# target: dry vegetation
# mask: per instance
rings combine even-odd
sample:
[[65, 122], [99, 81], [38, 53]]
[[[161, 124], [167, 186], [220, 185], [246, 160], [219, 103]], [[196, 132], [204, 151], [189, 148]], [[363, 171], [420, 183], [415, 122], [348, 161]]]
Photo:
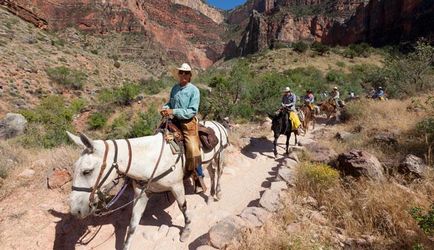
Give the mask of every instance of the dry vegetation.
[[[2, 200], [12, 193], [17, 191], [17, 189], [35, 187], [39, 190], [46, 187], [47, 176], [55, 169], [66, 169], [72, 172], [72, 165], [79, 153], [76, 148], [69, 146], [63, 146], [52, 149], [39, 149], [31, 148], [27, 149], [22, 147], [18, 142], [10, 141], [0, 142], [0, 153], [2, 156], [0, 159], [0, 172], [3, 174], [0, 179], [0, 200]], [[23, 170], [33, 170], [34, 174], [31, 176], [22, 176]], [[8, 176], [13, 178], [5, 178]]]
[[[326, 133], [317, 138], [340, 153], [356, 148], [366, 150], [377, 156], [391, 170], [385, 182], [378, 183], [362, 179], [357, 180], [346, 177], [340, 177], [337, 171], [325, 165], [312, 164], [306, 161], [298, 168], [296, 186], [285, 194], [284, 207], [262, 228], [244, 232], [241, 243], [234, 243], [230, 249], [332, 249], [348, 247], [352, 249], [432, 249], [434, 245], [432, 234], [423, 231], [412, 214], [413, 208], [420, 208], [424, 211], [429, 211], [434, 201], [434, 175], [432, 170], [425, 178], [411, 181], [395, 172], [398, 163], [405, 155], [411, 153], [422, 157], [426, 156], [427, 148], [422, 135], [417, 129], [417, 123], [432, 116], [432, 109], [427, 106], [429, 94], [418, 98], [380, 102], [365, 100], [348, 104], [348, 119], [346, 123], [327, 128]], [[397, 145], [383, 145], [373, 141], [373, 137], [380, 132], [394, 133], [398, 141]], [[339, 141], [334, 138], [338, 131], [346, 131], [354, 133], [350, 140]], [[432, 224], [428, 223], [427, 227], [432, 229]]]

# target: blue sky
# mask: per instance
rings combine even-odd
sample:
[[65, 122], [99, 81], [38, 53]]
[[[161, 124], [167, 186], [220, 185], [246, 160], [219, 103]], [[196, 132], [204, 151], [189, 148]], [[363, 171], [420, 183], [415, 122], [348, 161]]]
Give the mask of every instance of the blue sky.
[[212, 5], [221, 9], [222, 9], [226, 10], [231, 9], [246, 2], [246, 0], [207, 0], [208, 4]]

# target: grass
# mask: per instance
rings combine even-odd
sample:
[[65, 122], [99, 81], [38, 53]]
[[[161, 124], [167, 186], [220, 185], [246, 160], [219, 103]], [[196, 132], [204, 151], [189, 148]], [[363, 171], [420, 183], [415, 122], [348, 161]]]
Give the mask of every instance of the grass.
[[[427, 211], [434, 200], [432, 195], [434, 191], [434, 175], [420, 182], [412, 184], [406, 187], [393, 182], [376, 183], [363, 180], [356, 182], [346, 182], [337, 177], [333, 170], [326, 166], [311, 165], [310, 163], [304, 163], [298, 168], [295, 188], [288, 191], [284, 200], [285, 208], [281, 210], [262, 228], [244, 232], [242, 242], [233, 245], [230, 249], [310, 249], [319, 248], [334, 249], [340, 247], [337, 241], [335, 228], [339, 228], [345, 237], [360, 238], [364, 235], [370, 235], [375, 238], [369, 249], [408, 249], [415, 245], [419, 244], [428, 248], [432, 245], [424, 232], [419, 228], [418, 223], [412, 216], [411, 211], [415, 206]], [[312, 210], [317, 210], [304, 202], [306, 197], [312, 197], [316, 199], [319, 207], [323, 207], [322, 215], [326, 218], [326, 224], [322, 225], [317, 222], [308, 219]], [[294, 223], [299, 225], [298, 229], [290, 233], [286, 233], [286, 228]], [[428, 225], [427, 214], [420, 213], [419, 217], [424, 219], [424, 225]], [[325, 187], [323, 183], [328, 183]]]

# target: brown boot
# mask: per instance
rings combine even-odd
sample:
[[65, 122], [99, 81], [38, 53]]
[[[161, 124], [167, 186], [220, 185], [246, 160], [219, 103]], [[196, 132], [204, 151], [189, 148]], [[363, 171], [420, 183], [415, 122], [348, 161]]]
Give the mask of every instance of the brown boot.
[[207, 189], [206, 185], [205, 184], [204, 180], [202, 176], [197, 176], [195, 180], [195, 193], [205, 193]]

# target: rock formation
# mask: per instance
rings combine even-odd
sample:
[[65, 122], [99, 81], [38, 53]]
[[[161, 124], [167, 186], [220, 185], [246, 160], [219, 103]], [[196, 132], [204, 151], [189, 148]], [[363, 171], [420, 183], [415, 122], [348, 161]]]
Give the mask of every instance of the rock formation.
[[[144, 39], [150, 39], [163, 48], [170, 58], [176, 61], [187, 61], [201, 68], [205, 68], [211, 65], [222, 56], [224, 43], [221, 37], [224, 28], [212, 20], [223, 20], [217, 15], [218, 11], [214, 9], [205, 9], [203, 4], [195, 6], [193, 1], [176, 1], [192, 7], [197, 7], [197, 11], [183, 5], [173, 3], [171, 0], [69, 0], [55, 0], [51, 1], [39, 0], [2, 0], [0, 4], [4, 6], [10, 11], [37, 26], [48, 30], [57, 31], [70, 27], [74, 27], [93, 34], [105, 34], [111, 32], [119, 32], [138, 33], [143, 35]], [[208, 18], [204, 13], [208, 11], [212, 14]]]
[[[246, 27], [238, 49], [240, 55], [254, 53], [262, 49], [273, 46], [275, 42], [290, 43], [302, 40], [310, 42], [317, 41], [332, 45], [347, 45], [353, 43], [367, 42], [375, 46], [379, 46], [409, 40], [414, 40], [422, 35], [434, 41], [434, 2], [421, 0], [339, 0], [335, 1], [327, 0], [258, 0], [250, 1], [241, 7], [233, 11], [228, 17], [228, 23], [242, 27]], [[250, 13], [247, 19], [246, 13]]]
[[434, 41], [434, 1], [422, 0], [250, 0], [240, 7], [225, 13], [209, 6], [202, 0], [18, 0], [1, 0], [0, 4], [4, 6], [10, 11], [41, 28], [56, 31], [72, 26], [84, 31], [100, 34], [112, 32], [123, 32], [138, 33], [159, 45], [173, 61], [187, 61], [201, 68], [207, 68], [223, 56], [230, 57], [250, 54], [273, 46], [277, 43], [291, 43], [302, 40], [311, 42], [316, 41], [332, 45], [347, 45], [353, 43], [366, 42], [376, 46], [414, 39], [423, 36]]

